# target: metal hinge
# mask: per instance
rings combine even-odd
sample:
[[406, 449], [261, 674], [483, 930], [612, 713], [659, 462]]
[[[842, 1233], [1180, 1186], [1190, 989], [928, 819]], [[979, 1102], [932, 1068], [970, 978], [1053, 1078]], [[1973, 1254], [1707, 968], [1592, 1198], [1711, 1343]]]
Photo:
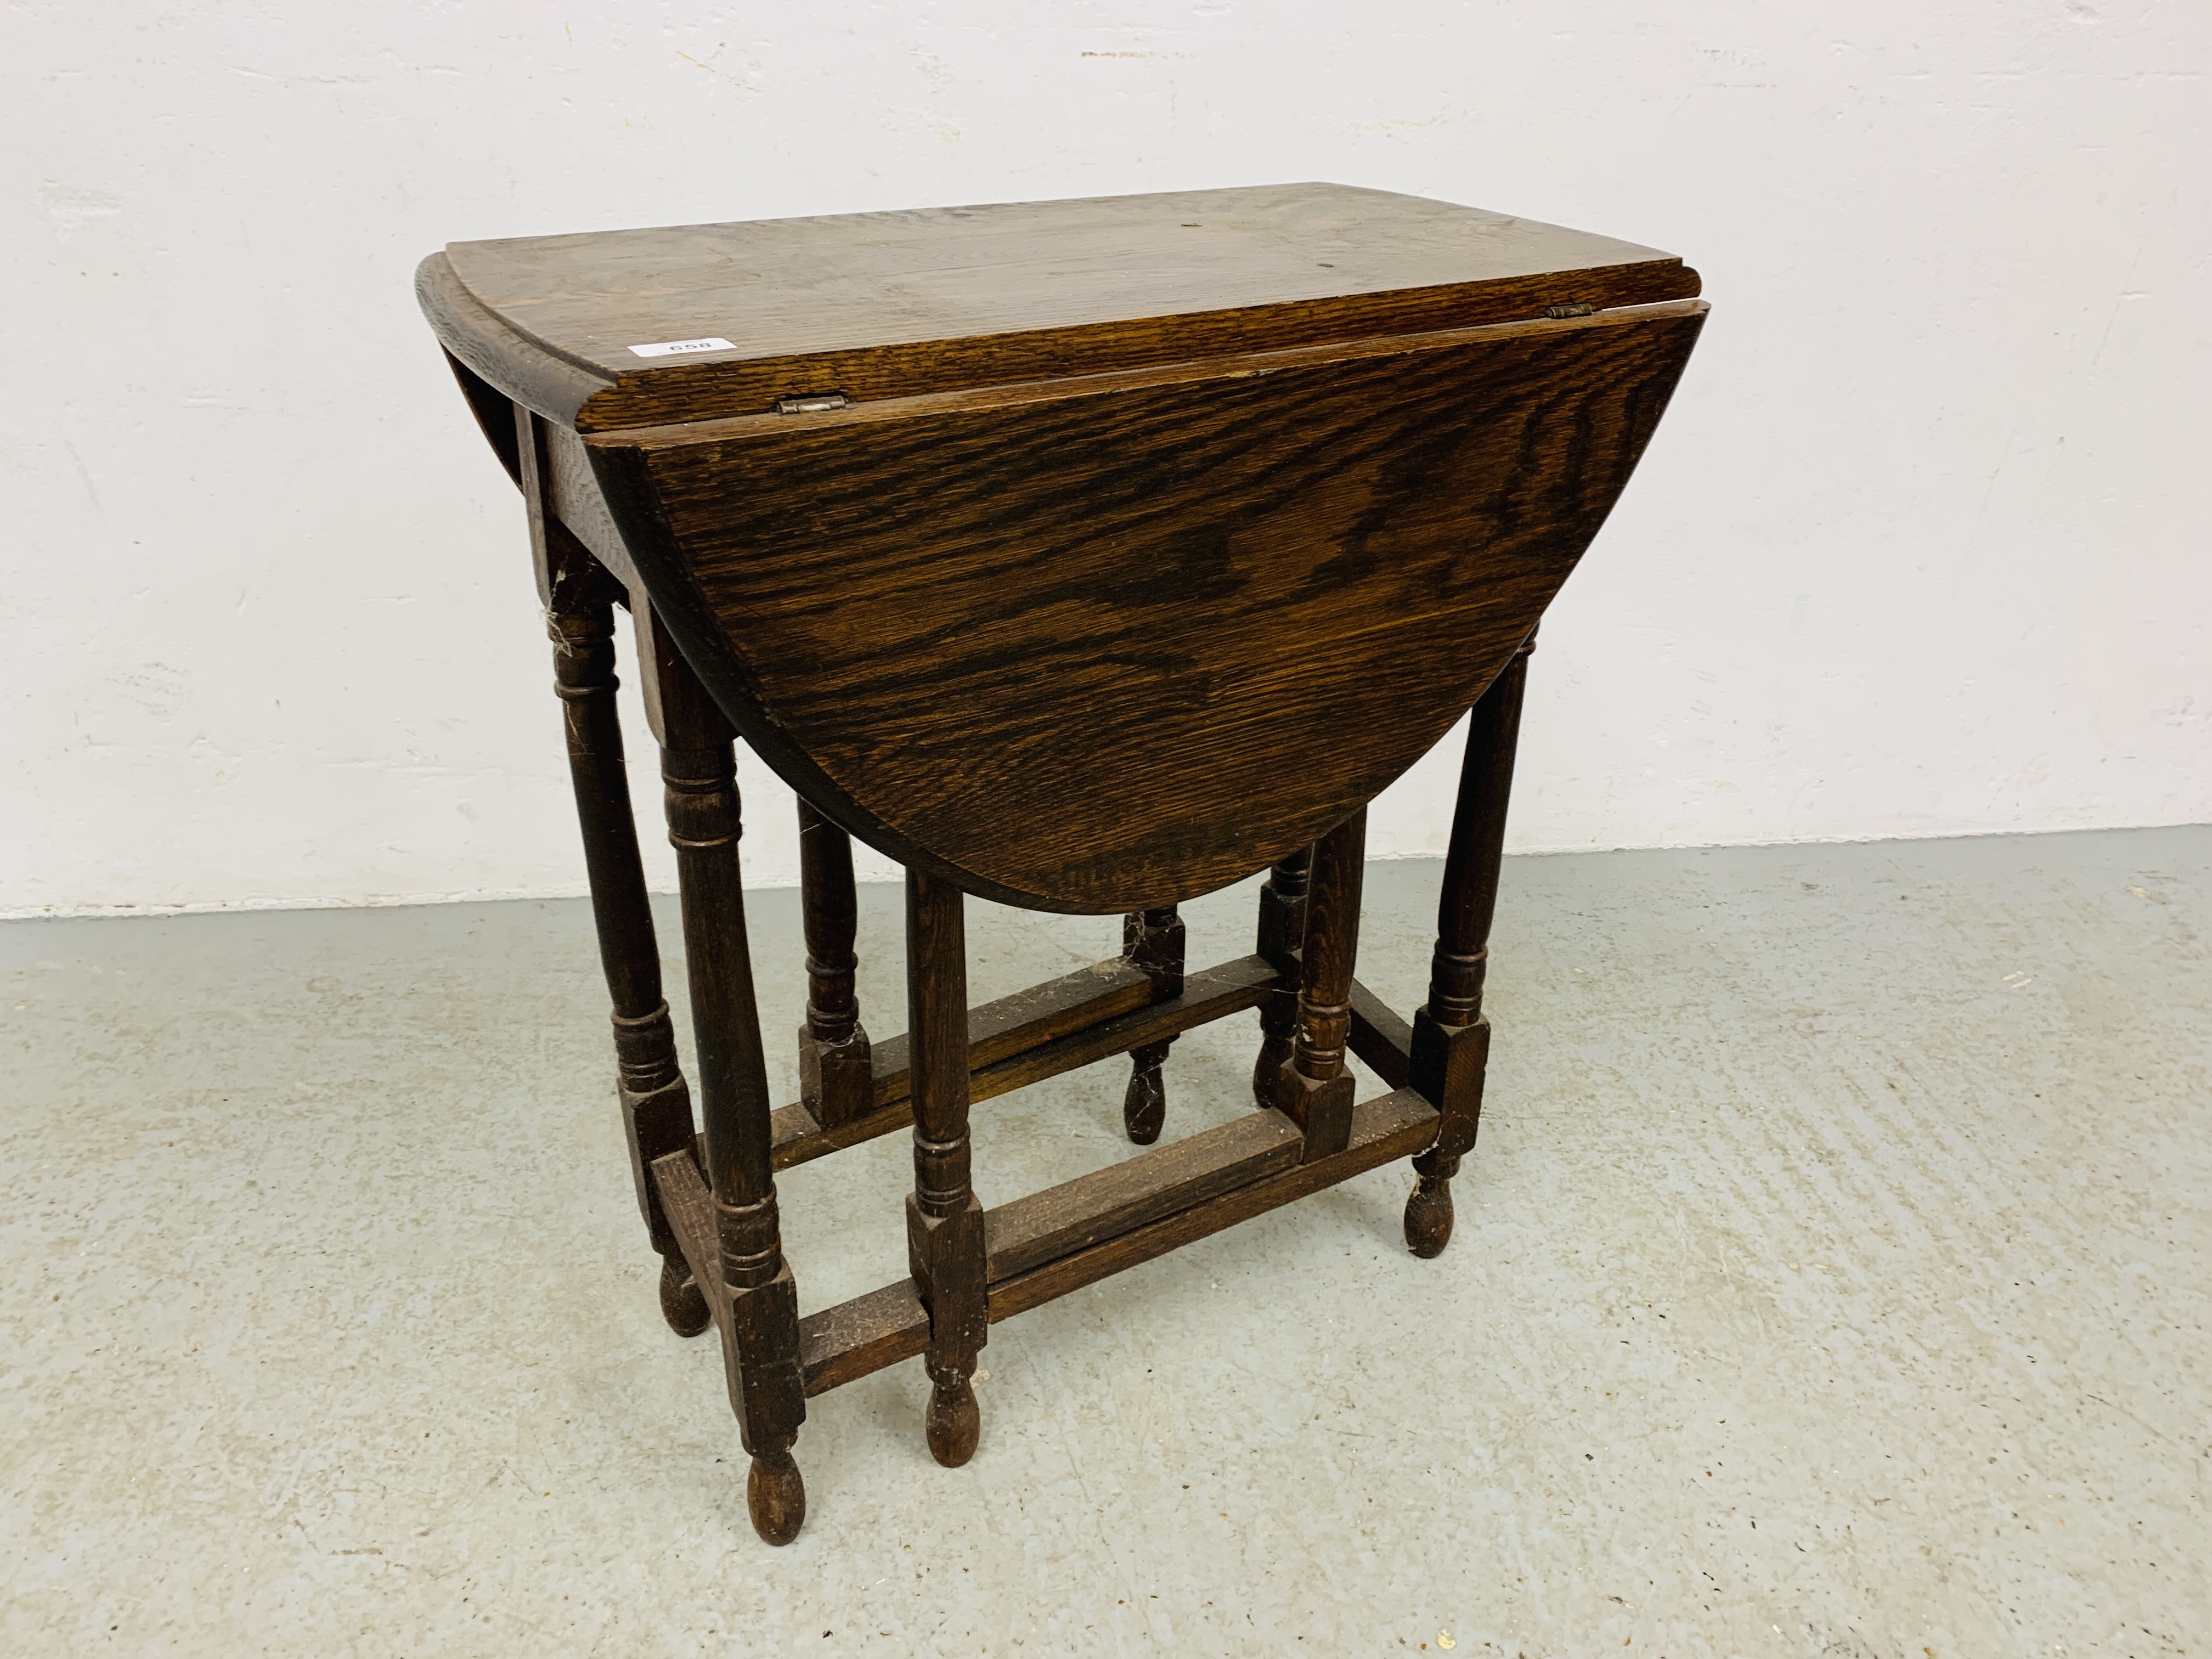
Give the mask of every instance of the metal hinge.
[[1541, 314], [1547, 319], [1560, 319], [1593, 315], [1596, 308], [1590, 304], [1577, 302], [1556, 304], [1547, 307]]
[[842, 392], [830, 392], [781, 397], [775, 402], [775, 412], [785, 415], [830, 411], [850, 407], [853, 401]]

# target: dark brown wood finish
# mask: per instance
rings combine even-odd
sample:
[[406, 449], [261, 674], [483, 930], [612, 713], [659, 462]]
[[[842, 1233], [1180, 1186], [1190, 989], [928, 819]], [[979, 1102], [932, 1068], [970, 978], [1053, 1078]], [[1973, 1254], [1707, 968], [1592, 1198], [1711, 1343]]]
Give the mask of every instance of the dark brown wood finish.
[[805, 1417], [795, 1282], [781, 1251], [769, 1142], [769, 1103], [746, 933], [738, 847], [741, 827], [734, 772], [733, 732], [649, 607], [639, 615], [641, 638], [650, 642], [647, 705], [660, 741], [669, 836], [677, 855], [702, 1106], [705, 1172], [714, 1202], [720, 1278], [729, 1311], [722, 1324], [726, 1378], [744, 1446], [752, 1459], [748, 1478], [749, 1510], [757, 1532], [769, 1543], [790, 1542], [804, 1521], [804, 1486], [790, 1450]]
[[[772, 1543], [797, 1534], [806, 1498], [793, 1451], [810, 1396], [919, 1355], [932, 1382], [926, 1437], [940, 1463], [966, 1462], [981, 1433], [972, 1376], [990, 1324], [1399, 1157], [1415, 1162], [1405, 1237], [1425, 1256], [1449, 1237], [1452, 1177], [1475, 1140], [1490, 1033], [1481, 1000], [1528, 641], [1639, 459], [1703, 324], [1696, 275], [1656, 251], [1477, 210], [1336, 186], [1292, 186], [459, 244], [421, 266], [417, 289], [466, 401], [523, 497], [549, 625], [615, 1030], [634, 1176], [675, 1329], [719, 1328], [757, 1531]], [[1258, 1112], [987, 1211], [973, 1189], [970, 1104], [1122, 1054], [1132, 1059], [1123, 1127], [1140, 1146], [1162, 1134], [1169, 1045], [1196, 1025], [1259, 1008]], [[1473, 705], [1426, 1003], [1409, 1024], [1355, 979], [1366, 804]], [[774, 1173], [905, 1124], [915, 1136], [907, 1279], [802, 1319], [781, 1234]], [[799, 791], [808, 986], [799, 1100], [771, 1111], [745, 933], [732, 742], [740, 732]], [[704, 1130], [696, 1134], [661, 986], [615, 713], [614, 610], [631, 609], [678, 859]], [[1125, 915], [1121, 957], [972, 1010], [966, 1005], [964, 893], [1044, 909]], [[852, 835], [907, 866], [908, 1033], [871, 1043], [857, 994]], [[1176, 903], [1269, 865], [1254, 956], [1192, 973]], [[1393, 1091], [1355, 1105], [1349, 1051]]]
[[1355, 1084], [1345, 1064], [1352, 1024], [1351, 992], [1357, 953], [1363, 879], [1365, 812], [1364, 806], [1315, 843], [1291, 1054], [1269, 1080], [1269, 1103], [1290, 1115], [1304, 1131], [1306, 1159], [1319, 1159], [1344, 1150], [1350, 1130]]
[[[1249, 963], [1231, 963], [1214, 972], [1231, 975], [1223, 984], [1206, 978], [1206, 995], [1182, 997], [1167, 1005], [1147, 1006], [1148, 981], [1117, 958], [969, 1012], [971, 1100], [982, 1100], [1097, 1059], [1127, 1052], [1150, 1034], [1180, 1032], [1215, 1015], [1190, 1013], [1194, 1007], [1219, 1008], [1223, 996], [1247, 999], [1235, 1006], [1251, 1006], [1261, 993], [1250, 989], [1242, 973]], [[775, 1168], [781, 1170], [907, 1127], [910, 1121], [907, 1036], [903, 1033], [874, 1045], [876, 1097], [880, 1103], [865, 1116], [834, 1129], [822, 1128], [800, 1102], [779, 1108], [772, 1118]], [[1133, 1027], [1124, 1018], [1133, 1013], [1142, 1018]]]
[[[1132, 912], [1124, 918], [1124, 955], [1132, 965], [1149, 976], [1153, 1000], [1164, 1002], [1182, 996], [1184, 982], [1186, 930], [1174, 906]], [[1130, 1140], [1139, 1146], [1157, 1141], [1164, 1122], [1166, 1100], [1163, 1069], [1174, 1038], [1170, 1036], [1132, 1049], [1133, 1069], [1124, 1099], [1124, 1127]]]
[[1311, 845], [1298, 847], [1273, 865], [1260, 895], [1256, 951], [1285, 974], [1293, 974], [1296, 958], [1303, 945], [1312, 856]]
[[872, 1045], [859, 1015], [855, 983], [858, 962], [853, 948], [857, 924], [857, 901], [849, 836], [802, 799], [798, 804], [800, 839], [802, 899], [810, 990], [805, 1019], [799, 1032], [802, 1104], [819, 1127], [836, 1128], [866, 1115], [876, 1104]]
[[[1434, 1139], [1437, 1113], [1415, 1091], [1401, 1090], [1355, 1106], [1346, 1149], [1324, 1159], [1302, 1164], [1270, 1156], [1257, 1177], [1170, 1215], [1132, 1227], [993, 1284], [988, 1316], [994, 1324], [1285, 1204], [1416, 1152]], [[910, 1281], [902, 1281], [808, 1316], [801, 1327], [808, 1394], [816, 1395], [927, 1351], [929, 1319]], [[1181, 1146], [1154, 1149], [1131, 1160], [1130, 1168], [1177, 1158]], [[1184, 1166], [1179, 1161], [1160, 1170], [1162, 1184]], [[1112, 1200], [1103, 1190], [1094, 1195], [1103, 1203]]]
[[[1698, 280], [1675, 256], [1602, 236], [1433, 200], [1334, 185], [1312, 184], [666, 228], [457, 244], [422, 263], [417, 291], [448, 349], [508, 396], [583, 432], [764, 410], [787, 394], [832, 390], [867, 400], [971, 386], [1077, 375], [1236, 353], [1534, 317], [1556, 306], [1616, 307], [1697, 296]], [[635, 345], [727, 337], [731, 349], [640, 358]]]
[[1273, 864], [1260, 893], [1257, 952], [1282, 975], [1281, 983], [1259, 1009], [1262, 1039], [1253, 1072], [1253, 1093], [1262, 1106], [1273, 1103], [1278, 1072], [1290, 1060], [1296, 1023], [1299, 954], [1303, 947], [1312, 854], [1311, 845], [1300, 848]]
[[994, 1323], [1071, 1291], [1403, 1156], [1434, 1135], [1434, 1109], [1413, 1091], [1400, 1091], [1354, 1107], [1345, 1146], [1332, 1155], [1289, 1167], [1205, 1202], [992, 1286], [991, 1316]]
[[662, 994], [659, 957], [631, 806], [616, 691], [614, 612], [619, 586], [547, 510], [543, 421], [501, 399], [529, 520], [535, 569], [554, 650], [556, 690], [562, 703], [568, 758], [603, 969], [611, 1002], [618, 1090], [637, 1195], [653, 1248], [662, 1257], [660, 1297], [664, 1317], [681, 1335], [696, 1335], [709, 1322], [704, 1296], [689, 1272], [650, 1176], [654, 1159], [691, 1145], [695, 1131], [689, 1091], [678, 1062], [671, 1014]]
[[1418, 1256], [1434, 1257], [1448, 1244], [1454, 1220], [1449, 1182], [1476, 1139], [1492, 1032], [1481, 1005], [1508, 806], [1532, 635], [1471, 712], [1466, 753], [1444, 872], [1427, 1003], [1415, 1014], [1408, 1080], [1441, 1111], [1437, 1142], [1413, 1161], [1418, 1182], [1407, 1202], [1403, 1225], [1408, 1246]]
[[1409, 1086], [1412, 1026], [1356, 979], [1351, 991], [1352, 1028], [1349, 1042], [1352, 1052], [1393, 1089]]
[[801, 1326], [801, 1352], [808, 1395], [816, 1395], [927, 1352], [930, 1316], [910, 1276], [868, 1294], [808, 1316]]
[[[544, 428], [532, 428], [527, 418], [530, 410], [514, 402], [447, 352], [445, 359], [478, 427], [512, 481], [541, 497], [540, 506], [532, 512], [533, 525], [543, 508]], [[526, 448], [532, 453], [538, 476], [526, 483], [522, 472], [522, 457]]]
[[1158, 1140], [1164, 1123], [1166, 1103], [1164, 1067], [1175, 1038], [1171, 1037], [1131, 1049], [1132, 1073], [1126, 1088], [1123, 1109], [1124, 1130], [1131, 1142], [1141, 1146], [1151, 1146]]
[[1147, 1156], [1115, 1164], [987, 1212], [986, 1231], [989, 1281], [995, 1284], [1244, 1185], [1299, 1161], [1303, 1136], [1279, 1113], [1263, 1110], [1197, 1133]]
[[973, 1455], [980, 1431], [979, 1410], [970, 1380], [979, 1352], [987, 1340], [985, 1213], [972, 1188], [969, 1123], [969, 1066], [965, 970], [964, 899], [959, 890], [919, 872], [908, 872], [907, 949], [915, 1189], [908, 1200], [909, 1268], [931, 1323], [927, 1368], [933, 1387], [926, 1419], [927, 1440], [934, 1458], [945, 1467], [960, 1467]]
[[1182, 994], [1186, 956], [1186, 927], [1173, 905], [1129, 913], [1123, 919], [1123, 956], [1132, 967], [1147, 976], [1153, 1001], [1167, 1001]]
[[[1440, 738], [1499, 669], [1571, 569], [1631, 474], [1696, 337], [1703, 307], [1683, 304], [1326, 347], [1112, 375], [606, 434], [592, 441], [600, 483], [657, 602], [755, 748], [819, 809], [896, 858], [1000, 902], [1060, 911], [1126, 912], [1209, 891], [1295, 849], [1366, 801]], [[1307, 743], [1317, 730], [1358, 732], [1359, 741]]]
[[1149, 1005], [1074, 1030], [1065, 1036], [1009, 1056], [976, 1072], [971, 1080], [971, 1100], [992, 1097], [1109, 1057], [1164, 1041], [1225, 1015], [1257, 1006], [1275, 981], [1273, 969], [1255, 957], [1239, 959], [1186, 979], [1184, 994], [1167, 1002]]
[[[1060, 1037], [1144, 1006], [1152, 997], [1152, 978], [1122, 957], [1110, 958], [968, 1011], [969, 1055], [972, 1068], [981, 1070]], [[908, 1034], [901, 1033], [875, 1045], [875, 1097], [878, 1106], [905, 1102], [910, 1087]]]

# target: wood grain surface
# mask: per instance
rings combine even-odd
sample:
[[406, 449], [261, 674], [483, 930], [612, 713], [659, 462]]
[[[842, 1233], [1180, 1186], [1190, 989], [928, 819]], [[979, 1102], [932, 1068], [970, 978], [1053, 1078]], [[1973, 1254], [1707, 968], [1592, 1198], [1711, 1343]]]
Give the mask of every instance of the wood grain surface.
[[[1322, 183], [623, 230], [456, 243], [425, 261], [417, 287], [449, 349], [494, 386], [584, 432], [768, 409], [782, 395], [836, 390], [861, 400], [1529, 317], [1554, 305], [1627, 306], [1697, 295], [1699, 282], [1674, 255], [1610, 238], [1427, 198]], [[632, 345], [726, 338], [729, 349], [640, 358]]]
[[[1310, 185], [456, 244], [418, 269], [416, 291], [470, 406], [524, 498], [552, 631], [644, 1214], [663, 1261], [661, 1308], [679, 1334], [719, 1325], [759, 1535], [790, 1542], [806, 1508], [793, 1449], [809, 1396], [920, 1353], [933, 1385], [924, 1427], [941, 1465], [966, 1463], [981, 1436], [972, 1375], [990, 1324], [1398, 1157], [1415, 1158], [1405, 1237], [1425, 1257], [1449, 1239], [1452, 1175], [1474, 1139], [1490, 1035], [1480, 1003], [1524, 657], [1536, 623], [1617, 501], [1666, 406], [1704, 323], [1697, 275], [1656, 251], [1443, 203]], [[1258, 1113], [986, 1212], [971, 1181], [970, 1103], [1115, 1054], [1133, 1056], [1124, 1127], [1141, 1144], [1161, 1133], [1169, 1045], [1192, 1027], [1255, 1006], [1264, 1014]], [[1364, 807], [1475, 704], [1427, 1004], [1409, 1024], [1354, 980]], [[800, 1102], [769, 1112], [744, 935], [732, 741], [738, 732], [801, 793], [809, 983]], [[912, 1122], [908, 1280], [801, 1319], [779, 1225], [774, 1172]], [[681, 879], [705, 1132], [695, 1139], [660, 987], [613, 717], [613, 606], [633, 609]], [[1031, 908], [1125, 915], [1123, 958], [970, 1010], [962, 915], [967, 892]], [[907, 866], [908, 1035], [871, 1045], [854, 994], [852, 834]], [[1255, 956], [1186, 975], [1177, 903], [1273, 864]], [[1355, 1105], [1347, 1046], [1393, 1091]], [[641, 355], [633, 345], [706, 337], [705, 349]]]
[[720, 1272], [720, 1247], [713, 1194], [697, 1163], [688, 1151], [676, 1151], [656, 1159], [651, 1166], [656, 1193], [668, 1217], [679, 1249], [717, 1323], [727, 1326], [730, 1293]]
[[989, 1279], [998, 1282], [1200, 1203], [1299, 1162], [1303, 1138], [1295, 1125], [1275, 1111], [1259, 1111], [992, 1209], [985, 1218]]
[[[1434, 1135], [1437, 1114], [1416, 1092], [1401, 1089], [1356, 1106], [1347, 1148], [1318, 1162], [1274, 1166], [1248, 1182], [1159, 1219], [1145, 1223], [991, 1285], [988, 1315], [994, 1324], [1090, 1284], [1423, 1148]], [[813, 1396], [925, 1352], [929, 1338], [928, 1316], [910, 1280], [902, 1280], [806, 1316], [799, 1326], [805, 1392]], [[1171, 1146], [1139, 1156], [1131, 1164], [1147, 1164], [1178, 1150]]]
[[987, 897], [1036, 909], [1113, 913], [1170, 903], [1227, 884], [1324, 833], [1429, 749], [1474, 700], [1526, 636], [1611, 509], [1664, 409], [1704, 319], [1698, 301], [1322, 348], [1115, 375], [612, 434], [592, 441], [600, 481], [670, 629], [757, 750], [822, 811], [894, 858]]
[[[1048, 1011], [1052, 1017], [1024, 1021], [1002, 1037], [989, 1064], [982, 1063], [971, 1047], [970, 1102], [981, 1102], [1176, 1035], [1261, 1004], [1276, 981], [1276, 971], [1261, 958], [1241, 957], [1187, 977], [1183, 992], [1164, 1002], [1147, 1003], [1141, 988], [1133, 995], [1125, 990]], [[779, 1170], [902, 1128], [908, 1122], [906, 1036], [902, 1034], [875, 1046], [878, 1096], [890, 1102], [842, 1126], [823, 1127], [799, 1102], [778, 1109], [772, 1116], [775, 1167]], [[985, 1013], [1023, 1000], [1010, 998], [971, 1012], [971, 1033]], [[1067, 984], [1061, 980], [1034, 989], [1047, 992]]]
[[1354, 1106], [1346, 1146], [1327, 1157], [1285, 1168], [1174, 1214], [1114, 1237], [991, 1286], [988, 1315], [994, 1323], [1380, 1165], [1419, 1152], [1435, 1135], [1436, 1111], [1414, 1091], [1402, 1089]]
[[1351, 1024], [1350, 1046], [1353, 1053], [1394, 1090], [1407, 1086], [1412, 1032], [1410, 1024], [1356, 979], [1351, 987]]

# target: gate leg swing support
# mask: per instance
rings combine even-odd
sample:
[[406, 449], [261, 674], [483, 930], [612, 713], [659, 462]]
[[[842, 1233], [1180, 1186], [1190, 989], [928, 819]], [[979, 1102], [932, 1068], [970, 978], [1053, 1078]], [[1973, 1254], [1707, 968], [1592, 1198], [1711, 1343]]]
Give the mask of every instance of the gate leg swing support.
[[[720, 1328], [731, 1401], [750, 1462], [747, 1504], [757, 1532], [771, 1544], [795, 1538], [805, 1514], [805, 1489], [793, 1454], [807, 1397], [918, 1355], [931, 1382], [923, 1437], [939, 1464], [959, 1468], [976, 1451], [981, 1423], [972, 1378], [991, 1323], [1401, 1156], [1418, 1171], [1405, 1229], [1415, 1255], [1436, 1255], [1450, 1236], [1449, 1181], [1474, 1143], [1489, 1033], [1479, 1002], [1528, 648], [1516, 654], [1474, 711], [1448, 860], [1429, 1000], [1409, 1026], [1355, 978], [1365, 810], [1273, 866], [1261, 896], [1259, 952], [1195, 974], [1184, 971], [1182, 922], [1170, 907], [1127, 915], [1121, 958], [974, 1009], [967, 1005], [963, 894], [920, 871], [906, 878], [908, 1033], [870, 1048], [857, 1016], [850, 843], [808, 807], [800, 813], [811, 1000], [800, 1042], [867, 1060], [865, 1088], [834, 1083], [842, 1059], [802, 1066], [802, 1098], [769, 1108], [736, 854], [741, 826], [730, 730], [650, 606], [634, 599], [647, 703], [659, 742], [671, 841], [677, 852], [704, 1126], [696, 1137], [660, 988], [612, 709], [612, 578], [594, 565], [553, 560], [563, 578], [549, 608], [621, 1060], [621, 1095], [650, 1239], [664, 1254], [662, 1308], [680, 1334]], [[987, 1210], [973, 1189], [971, 1103], [1121, 1053], [1133, 1060], [1125, 1124], [1135, 1139], [1160, 1133], [1159, 1062], [1182, 1032], [1249, 1008], [1261, 1015], [1261, 1111], [1030, 1196]], [[914, 1137], [907, 1279], [801, 1318], [793, 1272], [781, 1250], [774, 1172], [900, 1127]], [[1391, 1088], [1358, 1103], [1346, 1053], [1358, 1054]]]
[[1408, 1199], [1404, 1217], [1405, 1238], [1413, 1255], [1430, 1259], [1443, 1253], [1455, 1222], [1449, 1182], [1476, 1141], [1492, 1033], [1481, 1001], [1502, 856], [1503, 840], [1532, 634], [1471, 712], [1464, 764], [1446, 862], [1427, 1001], [1416, 1015], [1412, 1033], [1410, 1081], [1442, 1114], [1437, 1142], [1413, 1162], [1418, 1184]]

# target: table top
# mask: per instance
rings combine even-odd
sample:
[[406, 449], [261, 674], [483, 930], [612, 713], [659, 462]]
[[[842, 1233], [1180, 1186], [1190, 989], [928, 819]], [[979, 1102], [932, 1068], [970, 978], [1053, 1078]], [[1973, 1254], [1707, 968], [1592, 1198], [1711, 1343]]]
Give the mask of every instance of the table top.
[[1561, 304], [1605, 308], [1695, 296], [1698, 280], [1676, 257], [1617, 240], [1448, 203], [1333, 184], [1307, 184], [612, 231], [454, 243], [424, 264], [425, 301], [449, 347], [494, 384], [584, 431], [763, 411], [781, 396], [833, 392], [867, 399], [1514, 319]]
[[[1328, 831], [1436, 743], [1510, 660], [1611, 510], [1658, 421], [1704, 321], [1697, 276], [1674, 257], [1614, 240], [1428, 200], [1326, 184], [458, 243], [420, 267], [417, 292], [488, 434], [546, 510], [622, 574], [752, 748], [827, 817], [895, 858], [981, 896], [1036, 908], [1121, 913], [1212, 891]], [[508, 398], [544, 416], [523, 455]]]

